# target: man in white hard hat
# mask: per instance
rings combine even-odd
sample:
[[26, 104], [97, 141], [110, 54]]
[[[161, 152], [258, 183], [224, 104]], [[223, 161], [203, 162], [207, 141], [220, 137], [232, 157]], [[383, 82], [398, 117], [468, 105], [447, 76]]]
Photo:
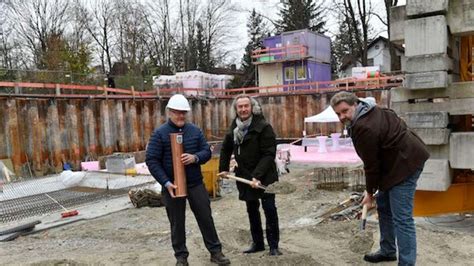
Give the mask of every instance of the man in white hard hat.
[[208, 193], [204, 186], [200, 165], [206, 163], [211, 157], [210, 147], [201, 131], [196, 125], [186, 122], [186, 115], [191, 110], [187, 100], [182, 94], [177, 94], [171, 97], [167, 105], [168, 121], [155, 130], [148, 143], [146, 154], [146, 163], [152, 175], [162, 186], [162, 194], [171, 228], [172, 245], [174, 250], [178, 265], [188, 265], [187, 258], [189, 254], [186, 245], [185, 214], [186, 204], [186, 197], [175, 197], [174, 190], [175, 189], [172, 159], [170, 133], [183, 133], [183, 152], [181, 160], [185, 167], [187, 187], [187, 198], [199, 226], [206, 247], [211, 254], [210, 261], [222, 265], [231, 264], [222, 252], [222, 247], [217, 234], [212, 216], [209, 197]]

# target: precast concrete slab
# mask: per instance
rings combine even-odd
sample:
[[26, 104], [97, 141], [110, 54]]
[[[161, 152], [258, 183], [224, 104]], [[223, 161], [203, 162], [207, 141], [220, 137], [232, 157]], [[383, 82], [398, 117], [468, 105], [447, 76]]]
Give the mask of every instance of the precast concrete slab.
[[432, 72], [423, 72], [408, 74], [406, 74], [405, 81], [406, 87], [413, 90], [424, 89], [444, 88], [448, 87], [449, 81], [448, 75], [447, 71], [434, 71]]
[[401, 114], [409, 112], [423, 112], [427, 110], [438, 111], [448, 111], [450, 115], [466, 115], [474, 113], [474, 98], [456, 99], [447, 98], [445, 99], [439, 99], [436, 101], [428, 101], [418, 102], [414, 104], [407, 102], [392, 102], [391, 108], [397, 113]]
[[452, 168], [457, 169], [474, 169], [474, 132], [455, 132], [451, 133], [450, 140], [450, 163]]
[[390, 99], [392, 103], [397, 102], [408, 102], [409, 100], [422, 99], [434, 98], [441, 97], [445, 97], [448, 93], [446, 88], [440, 88], [428, 90], [412, 90], [408, 88], [404, 87], [396, 87], [398, 88], [393, 88], [391, 91], [391, 97]]
[[451, 0], [449, 4], [449, 8], [447, 16], [447, 19], [449, 26], [451, 34], [456, 35], [470, 35], [474, 34], [474, 2], [471, 0]]
[[450, 99], [455, 99], [474, 98], [474, 82], [470, 81], [465, 82], [458, 82], [450, 83], [447, 88], [441, 88], [426, 90], [411, 90], [405, 87], [401, 87], [395, 88], [391, 90], [391, 102], [406, 102], [411, 99], [430, 99], [447, 97]]
[[397, 6], [390, 8], [390, 41], [399, 44], [403, 44], [404, 42], [405, 37], [404, 33], [405, 29], [405, 20], [407, 19], [406, 14], [406, 7], [407, 6], [403, 5], [401, 6]]
[[436, 16], [413, 19], [406, 20], [404, 25], [405, 29], [405, 56], [409, 57], [430, 54], [443, 54], [447, 52], [448, 42], [448, 30], [445, 16], [441, 15]]
[[431, 14], [436, 13], [446, 13], [448, 9], [448, 0], [433, 0], [429, 1], [421, 0], [409, 0], [407, 1], [406, 10], [407, 16], [418, 16]]
[[413, 131], [428, 145], [440, 145], [447, 144], [449, 141], [450, 129], [444, 128], [412, 128]]
[[406, 121], [407, 125], [411, 128], [446, 128], [449, 122], [449, 117], [447, 112], [440, 111], [436, 112], [409, 112], [405, 113]]
[[430, 159], [442, 159], [449, 160], [449, 156], [450, 152], [449, 143], [448, 144], [442, 145], [427, 145], [427, 149], [430, 154]]
[[445, 191], [450, 187], [452, 180], [452, 172], [449, 167], [449, 163], [448, 160], [438, 159], [428, 159], [425, 164], [423, 171], [417, 183], [417, 190], [434, 191]]
[[453, 68], [453, 60], [449, 58], [447, 54], [438, 54], [424, 55], [408, 57], [406, 64], [406, 72], [409, 73], [430, 72], [435, 71], [451, 71]]

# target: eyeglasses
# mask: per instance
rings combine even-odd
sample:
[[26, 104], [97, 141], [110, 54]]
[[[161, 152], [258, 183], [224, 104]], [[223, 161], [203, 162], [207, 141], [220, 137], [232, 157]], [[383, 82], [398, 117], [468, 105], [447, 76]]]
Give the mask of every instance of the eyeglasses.
[[187, 114], [187, 111], [183, 111], [177, 110], [169, 109], [171, 113], [172, 113], [177, 116], [181, 115], [184, 116]]

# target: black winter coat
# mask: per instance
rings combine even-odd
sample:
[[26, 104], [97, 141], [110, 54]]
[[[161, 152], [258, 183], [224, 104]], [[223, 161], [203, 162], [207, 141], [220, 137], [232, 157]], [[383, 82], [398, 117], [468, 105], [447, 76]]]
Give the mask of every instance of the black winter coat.
[[[234, 144], [234, 136], [233, 131], [236, 126], [235, 118], [224, 140], [220, 155], [219, 171], [229, 171], [230, 158], [233, 152], [238, 165], [235, 170], [235, 174], [240, 177], [250, 180], [254, 178], [258, 179], [263, 185], [268, 185], [278, 181], [278, 176], [275, 163], [276, 149], [276, 138], [272, 126], [260, 115], [254, 115], [248, 131], [240, 145]], [[264, 190], [260, 189], [255, 189], [248, 185], [243, 183], [237, 182], [237, 186], [239, 191], [239, 199], [245, 201], [258, 199], [262, 197]]]

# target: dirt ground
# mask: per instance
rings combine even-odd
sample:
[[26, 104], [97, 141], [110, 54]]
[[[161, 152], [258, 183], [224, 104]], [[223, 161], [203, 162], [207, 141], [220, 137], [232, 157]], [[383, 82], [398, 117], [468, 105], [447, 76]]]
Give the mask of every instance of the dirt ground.
[[[350, 193], [346, 191], [333, 192], [329, 191], [309, 189], [310, 184], [304, 175], [309, 170], [293, 169], [289, 175], [285, 175], [282, 179], [297, 186], [296, 192], [284, 195], [277, 195], [277, 205], [280, 219], [281, 239], [280, 245], [283, 256], [271, 257], [265, 252], [248, 255], [240, 253], [250, 244], [250, 234], [244, 203], [238, 200], [236, 190], [231, 188], [224, 189], [222, 199], [212, 201], [213, 216], [224, 251], [234, 265], [365, 265], [361, 254], [350, 252], [349, 243], [358, 231], [359, 221], [328, 221], [316, 225], [316, 216], [348, 197]], [[171, 247], [169, 225], [164, 208], [131, 208], [126, 210], [92, 220], [78, 222], [31, 235], [21, 237], [14, 241], [0, 243], [0, 265], [173, 265], [175, 261]], [[426, 219], [417, 221], [418, 251], [418, 265], [474, 265], [474, 225], [472, 216], [467, 216], [463, 226], [455, 227], [445, 223], [441, 226]], [[209, 256], [194, 218], [188, 207], [187, 220], [187, 245], [190, 252], [189, 261], [191, 265], [210, 265]], [[378, 247], [378, 231], [376, 222], [369, 222], [367, 230], [373, 230], [375, 243], [374, 250]], [[383, 265], [396, 265], [395, 261]]]

